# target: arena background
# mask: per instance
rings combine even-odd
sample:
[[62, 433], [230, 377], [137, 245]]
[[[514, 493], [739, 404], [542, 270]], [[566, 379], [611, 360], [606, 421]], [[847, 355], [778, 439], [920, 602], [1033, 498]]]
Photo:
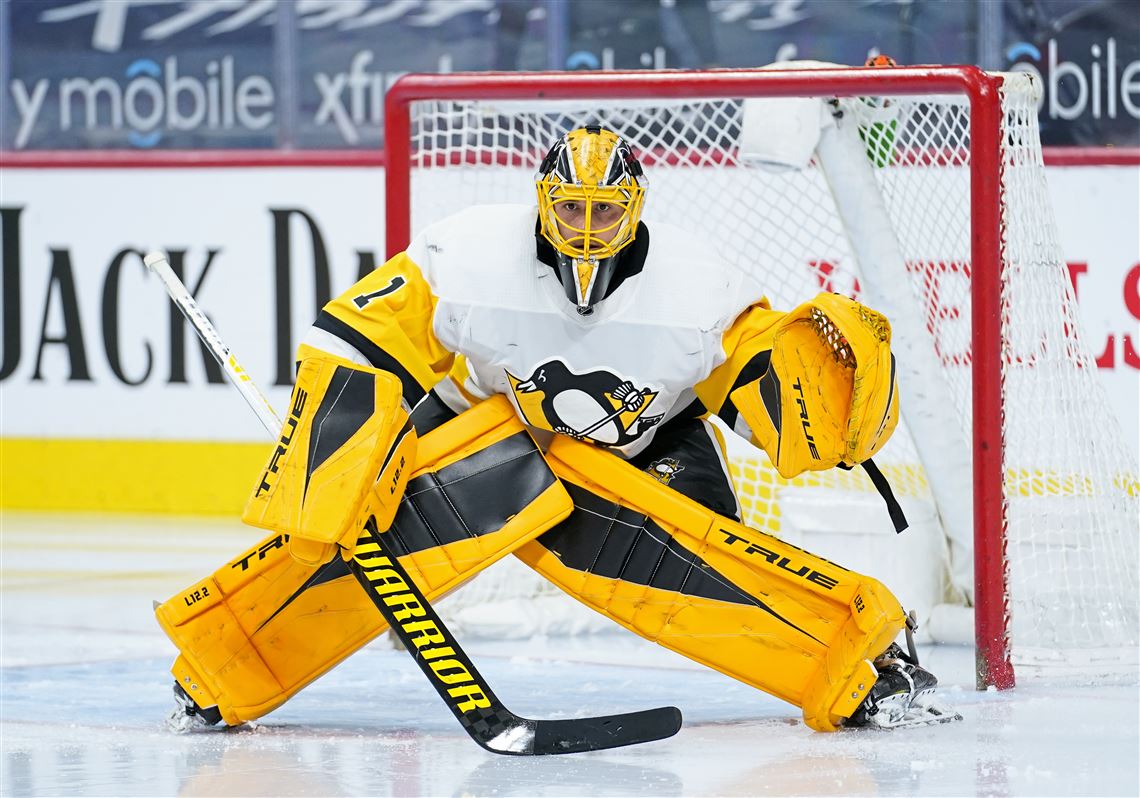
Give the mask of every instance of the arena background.
[[410, 71], [753, 67], [780, 60], [814, 59], [856, 64], [881, 51], [904, 63], [974, 63], [987, 68], [1037, 71], [1046, 90], [1039, 113], [1054, 207], [1086, 329], [1114, 409], [1137, 456], [1140, 369], [1140, 28], [1134, 2], [999, 1], [627, 0], [617, 3], [552, 0], [213, 0], [1, 0], [0, 5], [0, 214], [3, 260], [3, 341], [0, 365], [0, 508], [237, 513], [265, 454], [261, 430], [142, 266], [144, 252], [163, 249], [274, 404], [285, 404], [295, 343], [322, 303], [383, 260], [383, 93], [395, 78]]

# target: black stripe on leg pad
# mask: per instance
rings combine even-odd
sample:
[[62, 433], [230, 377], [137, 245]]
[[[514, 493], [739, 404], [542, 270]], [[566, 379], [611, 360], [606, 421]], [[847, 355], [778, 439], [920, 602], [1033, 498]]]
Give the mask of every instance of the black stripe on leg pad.
[[350, 576], [349, 568], [338, 553], [334, 554], [330, 560], [315, 570], [306, 581], [291, 594], [277, 609], [258, 626], [254, 633], [258, 632], [267, 625], [303, 593], [310, 588], [333, 581], [340, 578]]
[[449, 465], [411, 480], [386, 539], [395, 554], [400, 556], [495, 532], [502, 528], [510, 518], [527, 506], [555, 482], [555, 478], [529, 434], [519, 432]]
[[375, 375], [369, 373], [338, 366], [333, 373], [320, 405], [314, 415], [310, 435], [306, 480], [306, 489], [310, 475], [348, 441], [375, 412]]
[[564, 566], [598, 575], [685, 594], [741, 604], [755, 604], [753, 597], [685, 548], [648, 517], [598, 496], [572, 483], [564, 483], [575, 504], [575, 510], [569, 518], [538, 538], [541, 544], [558, 555]]
[[785, 618], [757, 597], [750, 594], [677, 541], [652, 519], [594, 494], [572, 483], [564, 482], [576, 508], [570, 517], [537, 539], [540, 544], [557, 555], [563, 566], [596, 575], [687, 595], [721, 601], [754, 606], [818, 642], [818, 638]]

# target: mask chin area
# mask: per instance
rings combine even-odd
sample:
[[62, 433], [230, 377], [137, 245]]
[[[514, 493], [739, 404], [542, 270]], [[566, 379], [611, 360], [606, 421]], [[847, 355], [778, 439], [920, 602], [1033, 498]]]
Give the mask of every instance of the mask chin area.
[[616, 268], [617, 255], [597, 260], [590, 275], [586, 278], [587, 286], [585, 296], [579, 296], [583, 276], [579, 270], [582, 260], [558, 253], [556, 259], [558, 275], [567, 299], [574, 305], [578, 314], [582, 316], [592, 315], [594, 306], [606, 296]]

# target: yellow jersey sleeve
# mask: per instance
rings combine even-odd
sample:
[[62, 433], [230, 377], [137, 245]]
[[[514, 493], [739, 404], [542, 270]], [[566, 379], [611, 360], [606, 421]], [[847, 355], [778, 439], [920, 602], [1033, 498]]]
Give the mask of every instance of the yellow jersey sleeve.
[[419, 266], [403, 251], [366, 276], [323, 308], [313, 326], [316, 333], [309, 336], [299, 349], [298, 358], [304, 357], [306, 349], [322, 349], [321, 342], [326, 341], [342, 355], [347, 348], [362, 356], [371, 366], [390, 372], [400, 379], [405, 400], [413, 406], [448, 373], [456, 356], [439, 341], [433, 330], [433, 321], [438, 300]]
[[730, 427], [735, 427], [739, 414], [729, 395], [734, 389], [760, 378], [768, 369], [773, 341], [778, 324], [786, 316], [784, 312], [772, 310], [766, 297], [743, 311], [727, 329], [722, 337], [722, 347], [726, 355], [725, 361], [694, 387], [697, 396], [708, 410], [721, 418]]

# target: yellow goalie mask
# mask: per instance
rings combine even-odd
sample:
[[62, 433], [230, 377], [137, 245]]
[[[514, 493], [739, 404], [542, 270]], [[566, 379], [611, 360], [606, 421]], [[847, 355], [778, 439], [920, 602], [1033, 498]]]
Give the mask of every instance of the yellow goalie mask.
[[540, 235], [555, 249], [558, 273], [567, 296], [583, 313], [605, 296], [616, 267], [616, 256], [635, 239], [647, 183], [639, 163], [626, 142], [612, 131], [591, 125], [569, 132], [556, 141], [544, 159], [536, 176]]

